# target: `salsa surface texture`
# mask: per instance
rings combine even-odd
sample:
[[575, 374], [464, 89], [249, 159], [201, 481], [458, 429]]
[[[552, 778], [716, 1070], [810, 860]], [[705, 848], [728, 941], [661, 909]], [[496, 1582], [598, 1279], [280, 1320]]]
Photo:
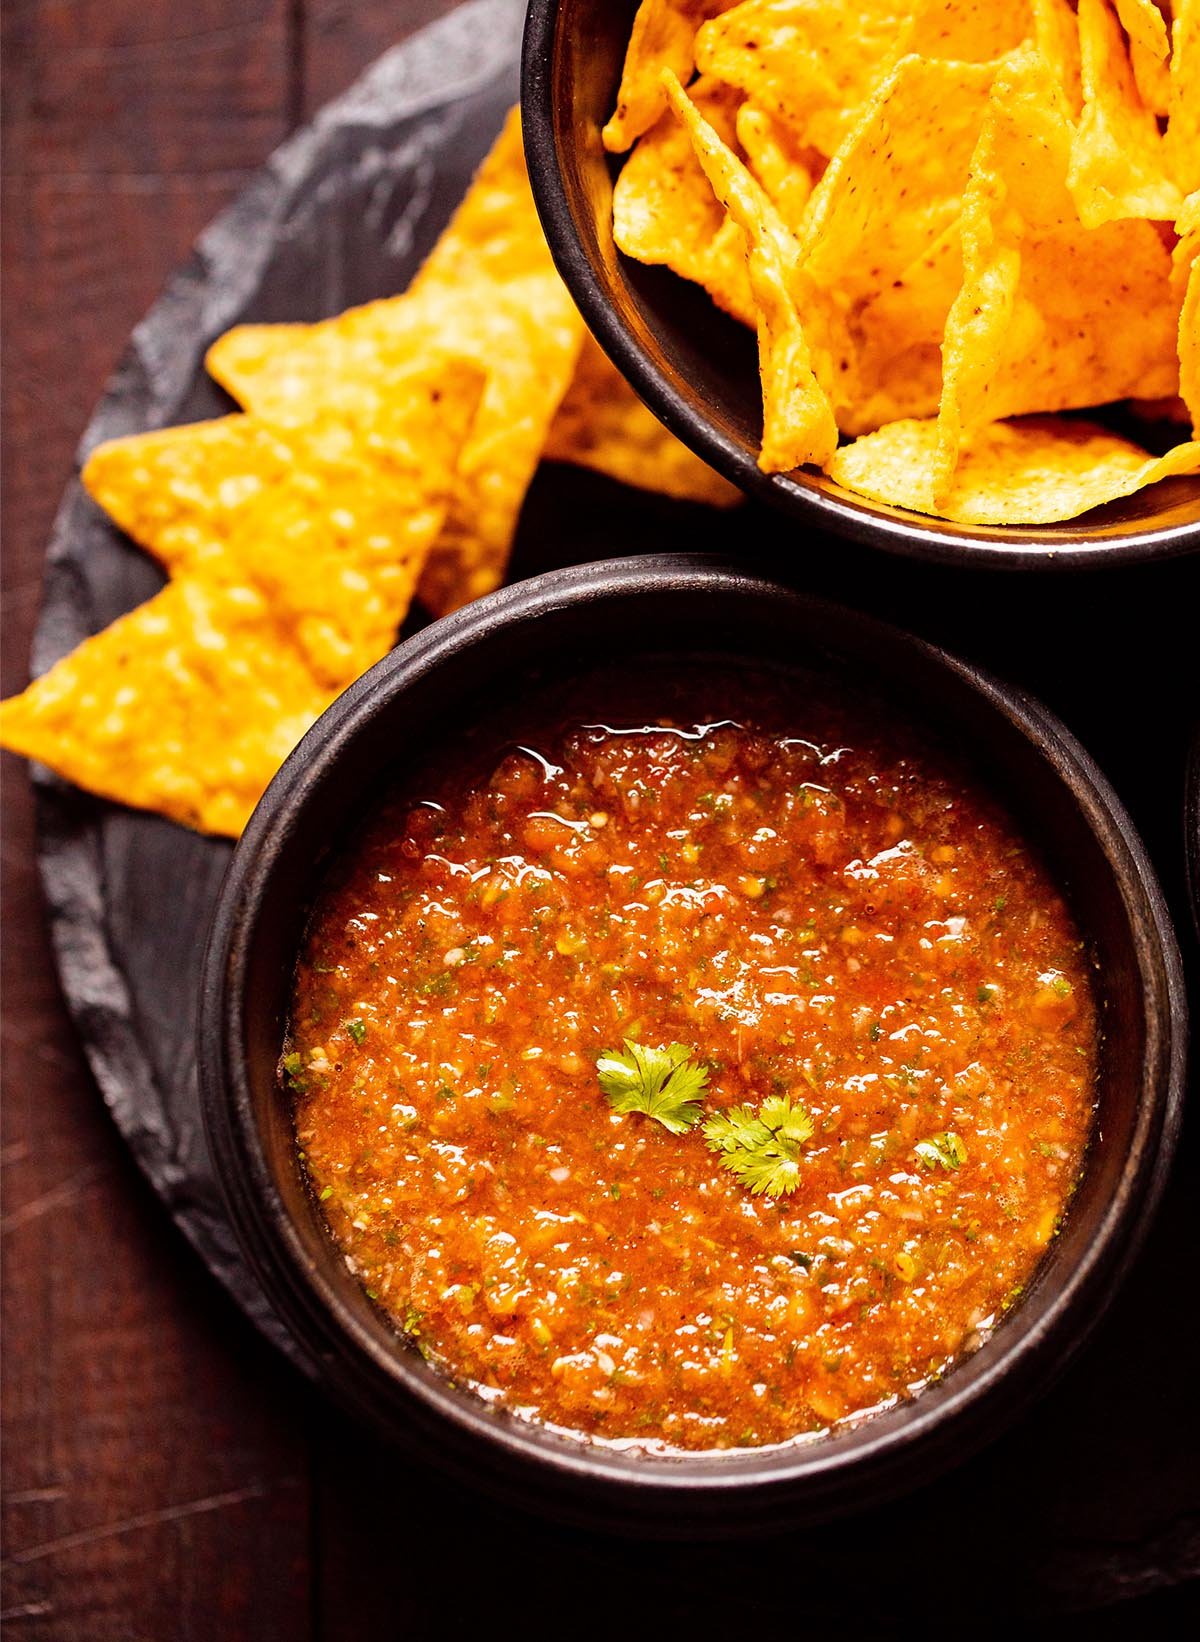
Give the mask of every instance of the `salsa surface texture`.
[[[564, 694], [558, 720], [509, 717], [452, 767], [381, 803], [331, 874], [316, 907], [298, 969], [283, 1078], [293, 1092], [298, 1145], [332, 1233], [371, 1296], [451, 1375], [521, 1415], [591, 1436], [685, 1450], [776, 1444], [912, 1394], [984, 1337], [1031, 1276], [1068, 1203], [1092, 1121], [1097, 1026], [1087, 958], [1061, 895], [1000, 808], [951, 762], [877, 709], [831, 696], [828, 685], [698, 670], [672, 680], [646, 673], [637, 697], [610, 681]], [[657, 1050], [682, 1044], [708, 1073], [704, 1116], [786, 1094], [813, 1130], [796, 1149], [795, 1187], [776, 1198], [746, 1189], [696, 1127], [675, 1135], [645, 1113], [612, 1110], [595, 1063], [628, 1041]]]

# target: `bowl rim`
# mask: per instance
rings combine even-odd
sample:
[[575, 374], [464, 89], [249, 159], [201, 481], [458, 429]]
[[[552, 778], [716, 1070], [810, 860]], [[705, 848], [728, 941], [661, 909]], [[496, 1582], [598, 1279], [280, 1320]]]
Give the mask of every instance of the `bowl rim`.
[[[995, 1427], [994, 1391], [1011, 1376], [1006, 1420], [1040, 1394], [1092, 1332], [1145, 1236], [1168, 1173], [1182, 1116], [1187, 1018], [1184, 979], [1170, 916], [1140, 838], [1105, 777], [1062, 723], [1033, 698], [899, 628], [788, 586], [766, 571], [700, 554], [663, 554], [593, 563], [550, 572], [501, 590], [420, 631], [378, 663], [322, 715], [272, 781], [234, 852], [212, 920], [203, 966], [196, 1048], [206, 1131], [237, 1238], [284, 1323], [323, 1369], [331, 1389], [369, 1416], [379, 1414], [380, 1396], [435, 1438], [451, 1433], [475, 1450], [474, 1477], [486, 1482], [484, 1465], [509, 1460], [551, 1482], [586, 1486], [622, 1509], [647, 1509], [665, 1494], [708, 1515], [733, 1493], [770, 1495], [873, 1477], [872, 1499], [905, 1487], [890, 1478], [922, 1444], [930, 1476], [982, 1444], [983, 1409]], [[372, 719], [478, 641], [573, 606], [665, 589], [714, 595], [768, 594], [819, 617], [827, 613], [945, 668], [1029, 741], [1035, 754], [1048, 761], [1096, 837], [1125, 904], [1145, 1003], [1146, 1041], [1133, 1142], [1091, 1241], [1051, 1295], [1031, 1293], [994, 1334], [940, 1383], [903, 1404], [905, 1421], [891, 1426], [886, 1410], [821, 1440], [789, 1447], [665, 1457], [624, 1453], [559, 1439], [540, 1424], [499, 1416], [480, 1399], [466, 1396], [396, 1343], [383, 1348], [315, 1269], [274, 1182], [255, 1118], [252, 1089], [243, 1055], [242, 994], [257, 918], [286, 841], [304, 807]], [[819, 1516], [852, 1508], [846, 1501], [820, 1505]]]
[[684, 444], [744, 492], [840, 536], [898, 556], [976, 570], [1096, 569], [1177, 557], [1200, 551], [1200, 502], [1195, 520], [1133, 528], [1114, 537], [1088, 538], [1070, 519], [1057, 526], [979, 526], [979, 534], [966, 534], [947, 521], [904, 510], [875, 511], [880, 505], [846, 491], [832, 492], [781, 474], [765, 475], [747, 450], [720, 430], [690, 402], [645, 351], [621, 319], [580, 237], [564, 174], [554, 113], [556, 47], [562, 0], [529, 0], [522, 45], [521, 96], [523, 140], [532, 192], [553, 261], [597, 343], [651, 411]]

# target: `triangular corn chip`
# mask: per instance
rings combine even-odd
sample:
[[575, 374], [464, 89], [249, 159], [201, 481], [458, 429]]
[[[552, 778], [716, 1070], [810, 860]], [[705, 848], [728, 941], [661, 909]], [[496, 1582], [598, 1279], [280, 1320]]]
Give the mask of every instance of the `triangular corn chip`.
[[[798, 231], [803, 221], [814, 184], [823, 169], [823, 160], [813, 151], [800, 149], [789, 129], [771, 113], [747, 101], [737, 109], [736, 138], [745, 156], [747, 165], [790, 229]], [[701, 106], [695, 85], [688, 93]]]
[[842, 432], [855, 436], [907, 415], [934, 415], [938, 406], [942, 381], [941, 341], [947, 316], [962, 284], [961, 229], [956, 220], [906, 270], [882, 283], [878, 295], [860, 302], [848, 318], [844, 347], [835, 372], [834, 395]]
[[826, 465], [837, 445], [837, 428], [828, 397], [818, 378], [790, 286], [799, 247], [758, 183], [706, 122], [671, 75], [664, 75], [672, 108], [689, 133], [695, 152], [719, 200], [746, 237], [751, 289], [758, 312], [758, 332], [764, 423], [759, 465], [765, 472], [786, 472], [804, 464]]
[[604, 146], [611, 152], [624, 152], [658, 121], [668, 105], [661, 77], [664, 70], [670, 70], [683, 82], [690, 77], [694, 59], [694, 44], [697, 31], [704, 22], [736, 4], [738, 0], [641, 0], [633, 23], [619, 86], [616, 109], [603, 131]]
[[[89, 463], [91, 484], [122, 522], [178, 576], [150, 602], [85, 642], [0, 709], [0, 742], [108, 798], [154, 810], [206, 831], [237, 834], [278, 765], [321, 710], [391, 646], [450, 501], [457, 460], [483, 389], [481, 372], [459, 361], [398, 385], [388, 413], [365, 426], [323, 422], [270, 435], [245, 416], [122, 440], [99, 448]], [[199, 485], [200, 462], [208, 463], [211, 489]]]
[[1179, 190], [1168, 174], [1168, 155], [1154, 114], [1142, 103], [1118, 20], [1106, 0], [1079, 0], [1078, 22], [1081, 50], [1083, 109], [1079, 125], [1072, 135], [1070, 167], [1067, 180], [1084, 226], [1091, 229], [1121, 218], [1140, 217], [1172, 221], [1182, 203]]
[[[666, 266], [705, 289], [720, 308], [752, 327], [756, 320], [747, 271], [745, 238], [718, 201], [694, 152], [688, 135], [668, 109], [638, 143], [616, 181], [613, 198], [614, 239], [620, 250], [646, 264]], [[706, 120], [728, 145], [735, 141], [735, 120], [740, 94], [712, 81], [698, 80], [689, 93]]]
[[237, 414], [210, 421], [183, 425], [112, 440], [97, 447], [85, 463], [81, 479], [89, 493], [121, 529], [156, 558], [171, 575], [206, 572], [227, 580], [232, 571], [230, 542], [249, 503], [265, 489], [289, 480], [295, 458], [292, 447], [266, 424], [253, 417]]
[[890, 424], [837, 451], [830, 475], [848, 490], [874, 500], [963, 523], [982, 525], [1041, 525], [1069, 519], [1163, 479], [1200, 473], [1200, 442], [1181, 444], [1160, 458], [1094, 424], [1060, 418], [1030, 418], [1010, 423], [1001, 422], [977, 431], [963, 449], [952, 486], [935, 508], [931, 501], [938, 444], [936, 422], [908, 420]]
[[315, 678], [300, 650], [272, 620], [267, 599], [249, 589], [188, 579], [172, 583], [148, 602], [79, 646], [18, 696], [0, 704], [0, 745], [46, 764], [76, 784], [111, 800], [158, 812], [201, 831], [237, 836], [279, 764], [338, 692]]
[[851, 8], [832, 7], [823, 0], [748, 0], [702, 28], [695, 43], [698, 70], [734, 87], [792, 130], [798, 144], [832, 156], [852, 127], [859, 106], [866, 101], [881, 70], [894, 51], [906, 13], [899, 0], [868, 0]]
[[1083, 104], [1081, 55], [1077, 14], [1069, 0], [1032, 0], [1034, 17], [1034, 37], [1038, 50], [1050, 69], [1065, 100], [1067, 111], [1072, 118], [1078, 117]]
[[1165, 142], [1172, 174], [1182, 193], [1186, 196], [1200, 190], [1200, 0], [1175, 0], [1173, 12], [1172, 43], [1169, 78], [1168, 115]]
[[543, 454], [546, 459], [567, 462], [605, 474], [629, 485], [672, 497], [722, 507], [738, 504], [742, 494], [677, 439], [651, 413], [590, 336], [585, 341], [573, 382], [561, 405]]
[[1030, 29], [1026, 0], [1000, 6], [979, 0], [864, 0], [851, 7], [832, 5], [826, 0], [748, 0], [702, 28], [696, 39], [695, 53], [698, 70], [739, 88], [756, 105], [791, 128], [798, 143], [832, 157], [851, 131], [882, 74], [906, 53], [979, 62], [991, 60], [1019, 43]]
[[908, 57], [881, 81], [847, 142], [830, 163], [812, 197], [804, 231], [807, 273], [821, 286], [835, 289], [851, 300], [875, 293], [919, 259], [960, 214], [962, 197], [995, 74], [993, 65]]
[[1129, 42], [1129, 54], [1138, 93], [1143, 105], [1155, 115], [1165, 119], [1170, 109], [1171, 82], [1169, 61], [1160, 58], [1153, 54], [1134, 37]]
[[85, 465], [83, 483], [122, 528], [172, 573], [255, 586], [267, 593], [277, 617], [290, 620], [316, 671], [333, 683], [348, 683], [390, 647], [445, 514], [456, 465], [479, 401], [483, 378], [477, 367], [452, 359], [431, 370], [391, 381], [387, 393], [289, 427], [270, 427], [254, 416], [234, 416], [122, 439], [98, 447]]
[[553, 419], [571, 377], [585, 329], [551, 261], [530, 192], [521, 145], [519, 119], [515, 109], [460, 207], [408, 293], [357, 309], [312, 327], [282, 327], [282, 340], [272, 335], [276, 327], [239, 327], [212, 346], [208, 361], [211, 372], [247, 409], [278, 426], [309, 420], [318, 405], [338, 414], [416, 365], [450, 353], [474, 361], [488, 372], [488, 383], [474, 428], [461, 457], [458, 486], [444, 528], [423, 577], [420, 595], [438, 615], [494, 588], [502, 578], [522, 502]]
[[1113, 222], [1091, 231], [1081, 228], [1067, 183], [1072, 127], [1053, 72], [1038, 54], [1019, 53], [999, 73], [978, 145], [963, 206], [964, 284], [949, 314], [944, 342], [939, 456], [934, 468], [934, 503], [949, 490], [961, 442], [975, 428], [1011, 415], [1078, 408], [1136, 395], [1154, 397], [1177, 391], [1177, 306], [1170, 291], [1170, 259], [1153, 224], [1135, 220]]
[[1136, 42], [1148, 54], [1160, 60], [1167, 58], [1169, 47], [1166, 24], [1156, 0], [1115, 0], [1116, 11], [1122, 26], [1132, 42]]
[[[960, 216], [962, 195], [995, 73], [994, 65], [907, 56], [883, 79], [813, 193], [801, 233], [806, 251], [804, 271], [825, 299], [817, 308], [804, 308], [805, 329], [814, 341], [825, 340], [836, 365], [831, 395], [840, 427], [855, 434], [901, 416], [932, 414], [941, 390], [941, 339], [949, 309], [961, 284]], [[841, 325], [833, 328], [827, 315], [839, 312]]]
[[1182, 293], [1179, 326], [1179, 380], [1180, 394], [1191, 420], [1194, 435], [1200, 439], [1200, 190], [1187, 198], [1176, 224], [1180, 237], [1173, 255], [1173, 282], [1177, 291]]

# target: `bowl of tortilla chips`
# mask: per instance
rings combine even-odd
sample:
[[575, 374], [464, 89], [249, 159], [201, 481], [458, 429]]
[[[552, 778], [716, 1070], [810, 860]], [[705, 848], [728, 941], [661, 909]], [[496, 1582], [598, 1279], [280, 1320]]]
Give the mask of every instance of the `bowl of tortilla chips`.
[[1200, 548], [1200, 0], [1010, 0], [863, 0], [854, 7], [804, 0], [531, 0], [525, 36], [523, 107], [530, 178], [556, 264], [597, 340], [664, 424], [727, 478], [819, 527], [922, 558], [1024, 567], [1124, 561]]

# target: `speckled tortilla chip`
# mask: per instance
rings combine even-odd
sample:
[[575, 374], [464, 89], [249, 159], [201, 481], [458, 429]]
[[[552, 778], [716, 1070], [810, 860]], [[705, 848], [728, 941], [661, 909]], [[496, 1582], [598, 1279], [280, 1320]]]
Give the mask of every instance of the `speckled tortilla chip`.
[[841, 358], [852, 361], [853, 375], [835, 367], [835, 390], [839, 427], [852, 437], [904, 416], [932, 416], [938, 407], [942, 381], [941, 343], [947, 314], [962, 284], [961, 231], [956, 220], [907, 270], [883, 283], [878, 294], [858, 304], [847, 322], [847, 343]]
[[[821, 314], [805, 313], [806, 326], [816, 337], [823, 322], [836, 368], [831, 394], [840, 427], [855, 434], [901, 416], [932, 414], [941, 390], [941, 339], [947, 315], [961, 283], [961, 254], [958, 227], [962, 198], [995, 71], [993, 65], [908, 56], [881, 82], [851, 136], [831, 161], [811, 199], [802, 235], [806, 249], [805, 272], [826, 299]], [[827, 317], [832, 310], [841, 317], [837, 327]]]
[[742, 494], [677, 439], [656, 419], [590, 336], [585, 341], [574, 378], [551, 429], [543, 457], [591, 469], [632, 486], [676, 498], [722, 507], [736, 505]]
[[1170, 71], [1169, 62], [1153, 54], [1134, 37], [1129, 42], [1129, 54], [1138, 93], [1143, 105], [1157, 116], [1165, 118], [1170, 108]]
[[555, 413], [569, 383], [584, 333], [583, 323], [554, 268], [539, 224], [525, 170], [518, 115], [514, 110], [460, 207], [407, 294], [364, 306], [312, 327], [283, 327], [282, 346], [273, 327], [239, 327], [213, 346], [208, 361], [211, 372], [247, 409], [280, 426], [309, 419], [318, 404], [337, 414], [382, 391], [396, 376], [429, 359], [453, 354], [475, 362], [489, 373], [483, 402], [459, 464], [458, 484], [446, 522], [422, 579], [420, 597], [438, 615], [494, 588], [502, 579], [521, 505]]
[[832, 5], [826, 0], [750, 0], [703, 27], [696, 39], [696, 60], [699, 70], [740, 88], [756, 105], [791, 128], [799, 144], [830, 158], [850, 134], [882, 75], [906, 53], [979, 62], [990, 60], [1019, 43], [1031, 27], [1026, 0], [1000, 7], [985, 0], [917, 0], [916, 5], [894, 0], [865, 0], [851, 7]]
[[1186, 196], [1200, 190], [1200, 0], [1175, 0], [1172, 33], [1168, 102], [1168, 116], [1165, 142], [1172, 174], [1182, 193]]
[[[824, 161], [814, 151], [801, 149], [789, 129], [775, 116], [751, 102], [745, 102], [737, 109], [736, 138], [749, 168], [789, 228], [795, 232], [801, 228], [813, 187], [824, 169]], [[689, 92], [696, 102], [696, 87]]]
[[[751, 327], [756, 321], [746, 264], [745, 238], [714, 195], [685, 130], [668, 110], [637, 144], [618, 177], [613, 196], [614, 236], [618, 249], [644, 263], [667, 266], [682, 277], [701, 285], [721, 308]], [[740, 94], [710, 81], [699, 80], [690, 93], [704, 117], [726, 144], [735, 141], [735, 118]]]
[[759, 464], [765, 472], [786, 472], [804, 464], [827, 465], [837, 444], [837, 426], [802, 325], [792, 290], [798, 246], [762, 189], [689, 100], [677, 81], [665, 76], [672, 108], [687, 130], [700, 163], [722, 205], [746, 236], [751, 290], [758, 313], [759, 359], [763, 398], [764, 425]]
[[624, 62], [616, 109], [602, 132], [605, 147], [612, 152], [624, 152], [659, 120], [668, 105], [661, 76], [668, 69], [684, 82], [690, 77], [694, 61], [694, 44], [697, 31], [704, 22], [737, 4], [737, 0], [642, 0], [634, 20]]
[[1068, 112], [1074, 119], [1081, 112], [1083, 100], [1081, 59], [1078, 22], [1075, 7], [1066, 0], [1032, 0], [1034, 19], [1034, 39], [1064, 98]]
[[240, 414], [113, 440], [97, 447], [84, 465], [82, 477], [86, 490], [120, 528], [158, 559], [170, 574], [208, 571], [227, 577], [231, 563], [230, 539], [250, 502], [265, 489], [286, 481], [292, 466], [293, 450], [268, 425], [253, 417]]
[[[91, 486], [144, 545], [159, 553], [177, 577], [154, 599], [79, 646], [19, 696], [0, 705], [0, 742], [107, 798], [153, 810], [204, 831], [237, 834], [279, 764], [322, 710], [391, 645], [449, 505], [457, 459], [483, 389], [481, 372], [459, 361], [398, 386], [389, 413], [366, 426], [326, 421], [274, 434], [243, 416], [115, 442], [96, 451], [89, 465]], [[204, 463], [210, 464], [211, 488], [201, 483]]]
[[930, 421], [901, 421], [884, 427], [839, 450], [831, 467], [831, 476], [845, 488], [870, 499], [968, 524], [989, 525], [1040, 525], [1072, 518], [1169, 477], [1200, 473], [1200, 443], [1181, 444], [1157, 460], [1137, 446], [1091, 423], [1055, 418], [1029, 418], [1019, 422], [996, 424], [978, 431], [963, 449], [952, 487], [934, 509], [931, 493], [938, 446], [937, 425]]
[[1030, 37], [1033, 29], [1031, 0], [1013, 0], [1007, 4], [996, 0], [916, 0], [909, 8], [898, 52], [978, 63], [995, 61]]
[[175, 574], [253, 585], [268, 594], [278, 619], [289, 621], [319, 675], [343, 685], [384, 654], [408, 608], [420, 572], [445, 517], [458, 460], [478, 404], [483, 378], [477, 367], [452, 359], [435, 368], [388, 382], [386, 393], [338, 411], [323, 410], [304, 423], [271, 427], [254, 416], [234, 416], [123, 439], [98, 447], [85, 465], [83, 483], [120, 526]]
[[1154, 113], [1143, 104], [1136, 84], [1125, 41], [1115, 14], [1105, 0], [1079, 0], [1078, 24], [1081, 48], [1083, 107], [1081, 119], [1072, 136], [1068, 185], [1086, 229], [1122, 218], [1141, 217], [1172, 222], [1181, 204], [1180, 192], [1168, 174], [1168, 155]]
[[1180, 238], [1173, 254], [1173, 283], [1181, 298], [1178, 350], [1180, 395], [1190, 417], [1194, 434], [1200, 439], [1200, 190], [1185, 201], [1177, 223]]
[[837, 290], [845, 299], [875, 294], [916, 261], [959, 216], [971, 160], [986, 111], [995, 70], [991, 65], [909, 57], [879, 84], [852, 136], [834, 157], [812, 197], [805, 233], [807, 271], [819, 285]]
[[237, 836], [282, 760], [338, 692], [315, 679], [301, 651], [272, 620], [267, 599], [249, 589], [189, 579], [171, 584], [149, 602], [86, 641], [16, 697], [0, 704], [0, 745], [46, 764], [73, 782], [105, 798], [160, 813], [197, 830]]
[[974, 429], [1007, 416], [1085, 407], [1137, 394], [1146, 397], [1174, 394], [1177, 385], [1176, 336], [1178, 307], [1170, 288], [1170, 260], [1156, 227], [1145, 221], [1114, 221], [1092, 231], [1081, 228], [1067, 183], [1072, 125], [1054, 75], [1040, 56], [1028, 51], [1015, 57], [998, 75], [963, 204], [964, 284], [949, 314], [943, 348], [944, 380], [939, 416], [941, 435], [934, 499], [948, 491], [961, 442]]
[[748, 0], [702, 28], [695, 43], [698, 70], [737, 88], [757, 106], [791, 129], [798, 144], [832, 156], [852, 127], [857, 109], [866, 101], [881, 70], [895, 48], [906, 12], [896, 0], [868, 0], [849, 9], [829, 5], [826, 0]]
[[1167, 58], [1169, 46], [1166, 24], [1156, 0], [1114, 0], [1119, 21], [1132, 42], [1136, 42], [1146, 53], [1160, 60]]

